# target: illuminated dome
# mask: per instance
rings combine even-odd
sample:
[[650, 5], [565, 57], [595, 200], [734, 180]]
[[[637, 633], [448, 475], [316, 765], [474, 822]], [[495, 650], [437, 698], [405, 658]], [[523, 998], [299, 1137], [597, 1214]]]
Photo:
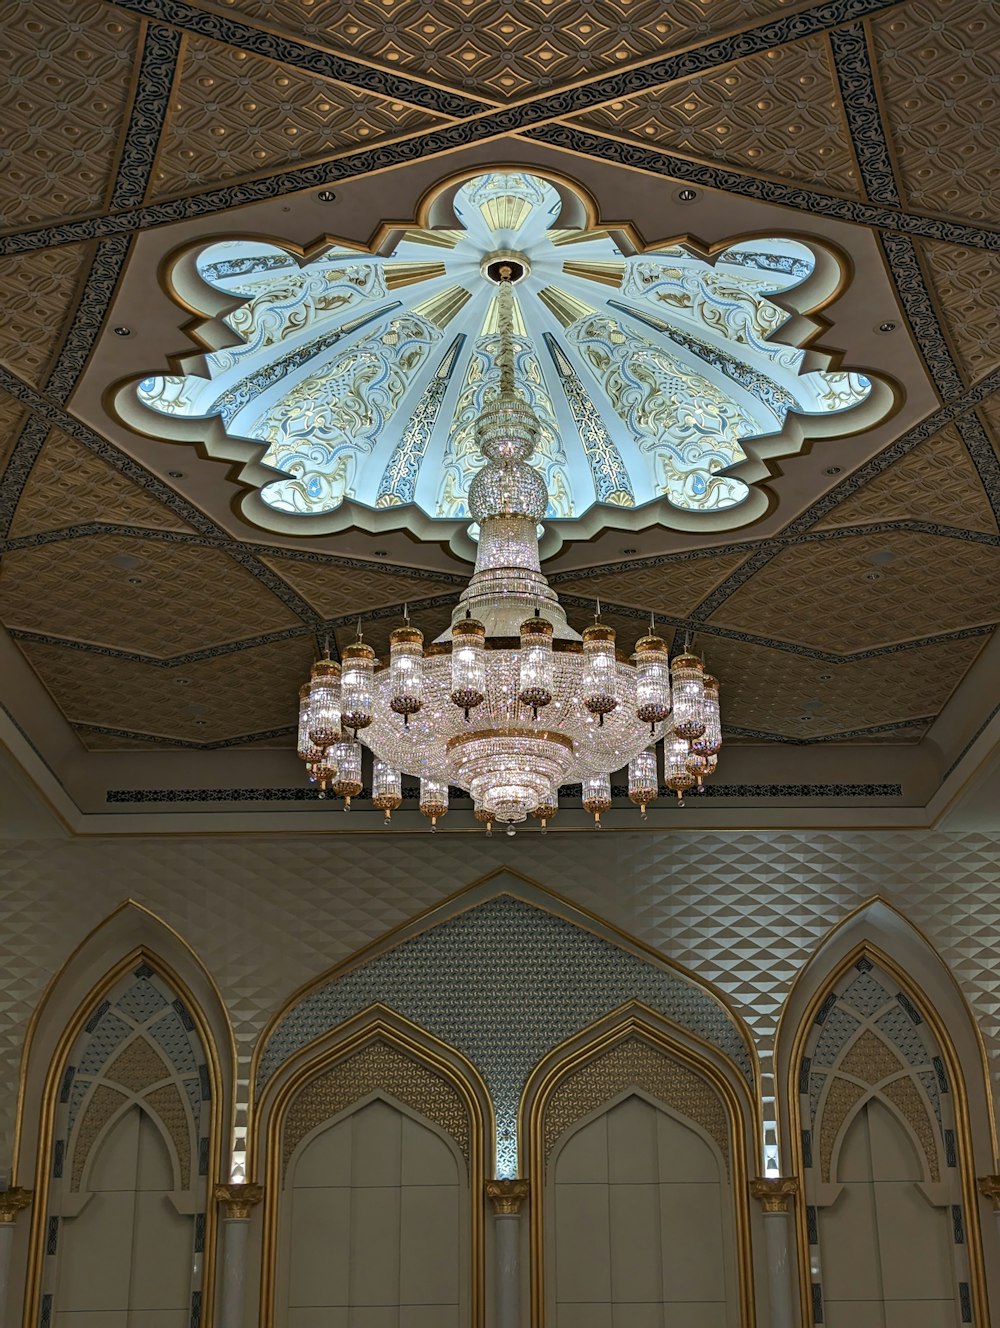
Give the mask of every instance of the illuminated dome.
[[[563, 194], [551, 183], [528, 173], [491, 172], [466, 181], [453, 196], [450, 229], [405, 229], [388, 257], [336, 245], [303, 264], [278, 245], [254, 240], [208, 242], [195, 253], [196, 280], [227, 303], [224, 319], [234, 343], [204, 355], [197, 374], [146, 377], [134, 390], [148, 420], [150, 413], [186, 421], [218, 419], [227, 435], [264, 444], [263, 464], [280, 474], [262, 483], [255, 518], [324, 518], [348, 508], [419, 510], [430, 522], [470, 524], [469, 483], [483, 463], [472, 427], [498, 377], [496, 287], [487, 270], [501, 258], [516, 262], [515, 329], [517, 376], [541, 425], [532, 463], [544, 476], [549, 496], [546, 518], [570, 539], [580, 518], [602, 507], [608, 524], [617, 524], [610, 512], [658, 504], [660, 522], [671, 524], [670, 513], [717, 514], [744, 504], [751, 489], [730, 468], [746, 460], [745, 439], [782, 433], [790, 416], [813, 417], [849, 410], [867, 399], [872, 383], [859, 373], [803, 371], [804, 351], [771, 339], [790, 315], [774, 301], [809, 278], [816, 262], [812, 249], [792, 239], [770, 238], [733, 244], [711, 262], [678, 245], [626, 256], [614, 232], [565, 227]], [[732, 525], [751, 518], [734, 511]]]

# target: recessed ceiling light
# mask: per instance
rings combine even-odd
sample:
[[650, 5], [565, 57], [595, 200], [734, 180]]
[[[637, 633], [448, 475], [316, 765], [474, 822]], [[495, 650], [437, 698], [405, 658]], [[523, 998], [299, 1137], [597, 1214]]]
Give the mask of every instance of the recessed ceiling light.
[[136, 576], [127, 577], [128, 584], [135, 586], [141, 586], [144, 582], [144, 578]]
[[127, 337], [132, 335], [132, 330], [128, 326], [122, 325], [118, 325], [113, 328], [114, 334], [120, 337]]
[[179, 479], [184, 477], [184, 472], [177, 470], [172, 470], [168, 471], [169, 478]]
[[869, 582], [876, 582], [882, 579], [883, 573], [877, 570], [873, 570], [865, 573], [864, 572], [863, 579]]
[[186, 677], [179, 677], [175, 679], [177, 685], [185, 686], [190, 685], [190, 679]]
[[818, 675], [818, 680], [824, 682], [828, 681], [832, 679], [833, 675], [832, 673], [825, 673]]
[[676, 196], [678, 201], [684, 203], [689, 203], [693, 202], [697, 199], [698, 195], [696, 190], [692, 188], [683, 188], [678, 191]]
[[316, 196], [318, 200], [324, 203], [331, 203], [335, 201], [337, 196], [333, 190], [329, 189], [323, 189], [318, 192]]
[[832, 466], [824, 469], [824, 474], [828, 476], [835, 476], [842, 473], [842, 467], [836, 466]]
[[282, 206], [281, 210], [286, 213], [290, 212], [291, 210], [292, 209], [288, 206]]
[[625, 547], [620, 550], [623, 555], [634, 555], [637, 551], [637, 547]]
[[388, 556], [388, 550], [382, 549], [374, 549], [372, 555], [380, 558]]
[[203, 719], [196, 719], [193, 721], [196, 726], [205, 726], [207, 722]]
[[889, 334], [895, 331], [898, 325], [895, 321], [887, 320], [877, 325], [875, 331], [880, 334]]
[[812, 721], [818, 717], [810, 714], [803, 714], [798, 717], [800, 722]]

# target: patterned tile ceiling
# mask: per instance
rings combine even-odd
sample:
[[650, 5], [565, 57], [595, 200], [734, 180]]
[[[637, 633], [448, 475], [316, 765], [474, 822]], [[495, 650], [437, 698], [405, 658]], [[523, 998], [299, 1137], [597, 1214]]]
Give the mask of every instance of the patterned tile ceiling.
[[[211, 748], [240, 747], [250, 783], [289, 788], [300, 776], [289, 749], [297, 688], [323, 635], [342, 647], [360, 613], [378, 650], [404, 601], [429, 638], [442, 628], [467, 571], [425, 530], [360, 525], [327, 535], [262, 529], [240, 514], [240, 455], [213, 462], [189, 445], [143, 439], [109, 414], [104, 394], [127, 373], [204, 373], [179, 311], [157, 286], [156, 271], [180, 246], [281, 242], [309, 265], [319, 236], [387, 272], [389, 292], [411, 305], [444, 288], [436, 267], [414, 284], [391, 263], [441, 264], [457, 231], [423, 205], [445, 181], [516, 167], [583, 201], [607, 241], [575, 237], [578, 249], [615, 243], [626, 258], [685, 240], [713, 262], [726, 244], [782, 236], [844, 254], [847, 278], [796, 343], [817, 349], [811, 369], [858, 365], [898, 383], [898, 416], [851, 439], [825, 439], [771, 465], [769, 511], [740, 529], [676, 533], [666, 523], [594, 528], [555, 559], [551, 575], [576, 627], [589, 620], [597, 597], [628, 649], [655, 612], [667, 636], [693, 636], [723, 680], [723, 710], [745, 785], [773, 785], [773, 752], [786, 752], [788, 784], [806, 747], [842, 782], [847, 753], [864, 744], [865, 779], [898, 781], [897, 752], [918, 750], [943, 781], [996, 713], [994, 630], [1000, 620], [1000, 363], [995, 326], [1000, 287], [1000, 19], [991, 0], [684, 0], [670, 7], [638, 0], [314, 0], [78, 0], [10, 0], [4, 15], [5, 76], [0, 83], [0, 279], [7, 298], [0, 333], [0, 621], [40, 686], [0, 683], [3, 710], [83, 806], [100, 807], [105, 786], [125, 786], [87, 761], [121, 762], [144, 787], [204, 786]], [[565, 293], [596, 308], [617, 295], [576, 252]], [[578, 306], [548, 300], [562, 329]], [[413, 244], [420, 229], [446, 246]]]

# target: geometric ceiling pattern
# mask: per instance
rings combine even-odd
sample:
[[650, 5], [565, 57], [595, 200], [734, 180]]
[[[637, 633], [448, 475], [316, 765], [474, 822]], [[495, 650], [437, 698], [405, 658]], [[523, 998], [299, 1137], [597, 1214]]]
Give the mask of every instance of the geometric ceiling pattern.
[[[654, 613], [668, 635], [691, 633], [723, 681], [723, 721], [736, 744], [920, 744], [992, 638], [1000, 617], [1000, 357], [994, 322], [1000, 294], [1000, 121], [995, 114], [1000, 18], [987, 0], [923, 0], [782, 4], [774, 0], [719, 0], [719, 4], [557, 0], [520, 3], [298, 0], [79, 0], [70, 25], [60, 0], [13, 0], [4, 11], [10, 73], [0, 91], [0, 280], [8, 297], [0, 346], [0, 622], [84, 749], [128, 752], [232, 746], [254, 753], [292, 747], [296, 689], [323, 634], [339, 649], [364, 614], [366, 635], [381, 650], [404, 601], [429, 636], [444, 626], [467, 569], [401, 538], [380, 558], [370, 537], [297, 539], [261, 531], [227, 508], [233, 487], [216, 466], [217, 501], [170, 475], [188, 468], [175, 444], [153, 446], [80, 406], [88, 368], [110, 336], [114, 301], [140, 246], [278, 233], [285, 207], [303, 244], [315, 238], [323, 222], [295, 222], [300, 201], [381, 181], [381, 200], [351, 232], [363, 248], [381, 220], [415, 216], [420, 195], [459, 169], [483, 171], [525, 159], [539, 180], [585, 179], [603, 217], [618, 222], [616, 181], [642, 182], [665, 219], [650, 243], [698, 233], [697, 206], [684, 213], [677, 191], [763, 210], [754, 235], [817, 235], [824, 225], [864, 235], [895, 298], [896, 339], [912, 338], [920, 365], [900, 375], [903, 393], [932, 403], [905, 427], [885, 424], [865, 455], [826, 441], [782, 464], [789, 487], [806, 474], [814, 488], [763, 527], [630, 539], [588, 562], [585, 543], [550, 572], [576, 628], [589, 621], [597, 597], [628, 648]], [[149, 374], [184, 347], [176, 309], [150, 342]], [[838, 326], [845, 365], [862, 364]]]

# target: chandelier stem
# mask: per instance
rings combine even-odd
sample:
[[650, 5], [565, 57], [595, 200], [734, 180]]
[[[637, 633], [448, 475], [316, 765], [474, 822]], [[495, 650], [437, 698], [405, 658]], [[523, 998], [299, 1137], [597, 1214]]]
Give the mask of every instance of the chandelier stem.
[[515, 360], [513, 336], [513, 287], [510, 279], [511, 269], [503, 266], [500, 270], [501, 278], [498, 288], [498, 315], [499, 349], [497, 360], [500, 372], [499, 383], [502, 395], [513, 394], [515, 390]]

